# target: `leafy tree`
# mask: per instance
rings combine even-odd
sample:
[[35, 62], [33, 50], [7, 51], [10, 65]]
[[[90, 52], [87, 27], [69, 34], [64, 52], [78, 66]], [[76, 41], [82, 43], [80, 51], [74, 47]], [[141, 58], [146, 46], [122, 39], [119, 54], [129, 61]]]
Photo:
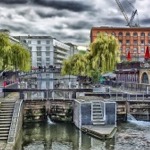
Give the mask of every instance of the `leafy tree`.
[[30, 56], [30, 52], [22, 45], [18, 43], [15, 43], [11, 42], [8, 34], [1, 32], [0, 33], [0, 55], [1, 53], [0, 58], [0, 69], [3, 70], [11, 70], [16, 69], [14, 70], [18, 69], [22, 71], [29, 71], [30, 69], [30, 62], [31, 64]]
[[64, 75], [70, 74], [75, 75], [79, 75], [92, 77], [96, 80], [98, 80], [100, 75], [107, 72], [112, 71], [113, 71], [116, 65], [116, 63], [120, 61], [119, 45], [118, 41], [114, 36], [105, 34], [106, 33], [100, 33], [96, 39], [90, 46], [90, 51], [85, 53], [76, 54], [71, 57], [63, 62], [62, 73]]

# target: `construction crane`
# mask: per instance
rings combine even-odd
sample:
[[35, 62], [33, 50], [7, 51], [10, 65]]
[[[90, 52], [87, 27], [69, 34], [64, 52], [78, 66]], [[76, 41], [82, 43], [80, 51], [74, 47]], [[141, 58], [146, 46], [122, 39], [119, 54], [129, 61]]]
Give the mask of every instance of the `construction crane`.
[[130, 6], [130, 9], [132, 12], [130, 19], [129, 18], [126, 12], [125, 13], [125, 8], [126, 8], [119, 0], [115, 0], [119, 7], [127, 22], [127, 26], [132, 27], [139, 27], [140, 25], [139, 26], [138, 14], [137, 9], [135, 9], [133, 5], [127, 0], [122, 1], [125, 2], [128, 4], [128, 9]]

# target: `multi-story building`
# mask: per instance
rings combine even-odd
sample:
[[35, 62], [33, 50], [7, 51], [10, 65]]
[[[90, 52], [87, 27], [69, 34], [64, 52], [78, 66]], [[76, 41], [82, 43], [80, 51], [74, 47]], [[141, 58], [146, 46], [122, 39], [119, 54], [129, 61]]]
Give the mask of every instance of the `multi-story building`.
[[125, 60], [127, 55], [128, 51], [130, 51], [132, 59], [133, 60], [144, 60], [144, 56], [147, 45], [149, 48], [150, 44], [150, 27], [114, 27], [103, 26], [99, 27], [93, 27], [91, 30], [90, 38], [92, 43], [94, 40], [100, 32], [105, 32], [105, 33], [114, 35], [119, 41], [120, 45], [121, 57], [122, 60]]
[[15, 36], [15, 38], [19, 39], [19, 40], [24, 42], [27, 43], [28, 46], [30, 50], [32, 59], [32, 67], [38, 68], [36, 67], [42, 66], [49, 67], [50, 65], [58, 67], [61, 67], [62, 63], [62, 61], [66, 58], [67, 58], [70, 53], [70, 46], [61, 42], [50, 36], [32, 36], [28, 35], [30, 36]]

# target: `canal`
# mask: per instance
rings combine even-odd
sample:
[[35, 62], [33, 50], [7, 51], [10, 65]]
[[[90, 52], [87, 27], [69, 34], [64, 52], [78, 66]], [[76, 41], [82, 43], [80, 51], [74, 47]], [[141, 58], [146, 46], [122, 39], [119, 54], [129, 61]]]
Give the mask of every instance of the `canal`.
[[76, 128], [73, 124], [69, 123], [58, 123], [52, 124], [48, 122], [43, 123], [25, 124], [24, 125], [19, 140], [17, 147], [14, 149], [19, 150], [149, 150], [150, 148], [150, 123], [146, 122], [138, 121], [131, 121], [131, 122], [119, 124], [118, 126], [118, 130], [115, 137], [112, 139], [103, 141], [92, 137], [82, 132]]

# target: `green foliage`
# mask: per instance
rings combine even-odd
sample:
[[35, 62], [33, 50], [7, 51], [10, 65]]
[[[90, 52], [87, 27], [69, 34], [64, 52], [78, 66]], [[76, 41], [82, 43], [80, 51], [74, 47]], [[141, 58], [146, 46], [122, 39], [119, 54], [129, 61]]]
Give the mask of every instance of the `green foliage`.
[[102, 33], [98, 35], [98, 36], [95, 40], [90, 46], [90, 50], [89, 52], [76, 54], [71, 57], [63, 62], [62, 75], [66, 75], [70, 74], [71, 75], [79, 75], [91, 77], [95, 80], [99, 81], [99, 76], [104, 73], [112, 71], [120, 60], [119, 46], [119, 42], [118, 41], [114, 36], [105, 34], [106, 33]]
[[0, 55], [1, 53], [0, 58], [0, 70], [12, 70], [16, 69], [14, 70], [29, 71], [30, 69], [30, 65], [31, 61], [30, 58], [30, 54], [28, 50], [23, 46], [20, 44], [11, 42], [8, 34], [2, 33], [0, 33]]

